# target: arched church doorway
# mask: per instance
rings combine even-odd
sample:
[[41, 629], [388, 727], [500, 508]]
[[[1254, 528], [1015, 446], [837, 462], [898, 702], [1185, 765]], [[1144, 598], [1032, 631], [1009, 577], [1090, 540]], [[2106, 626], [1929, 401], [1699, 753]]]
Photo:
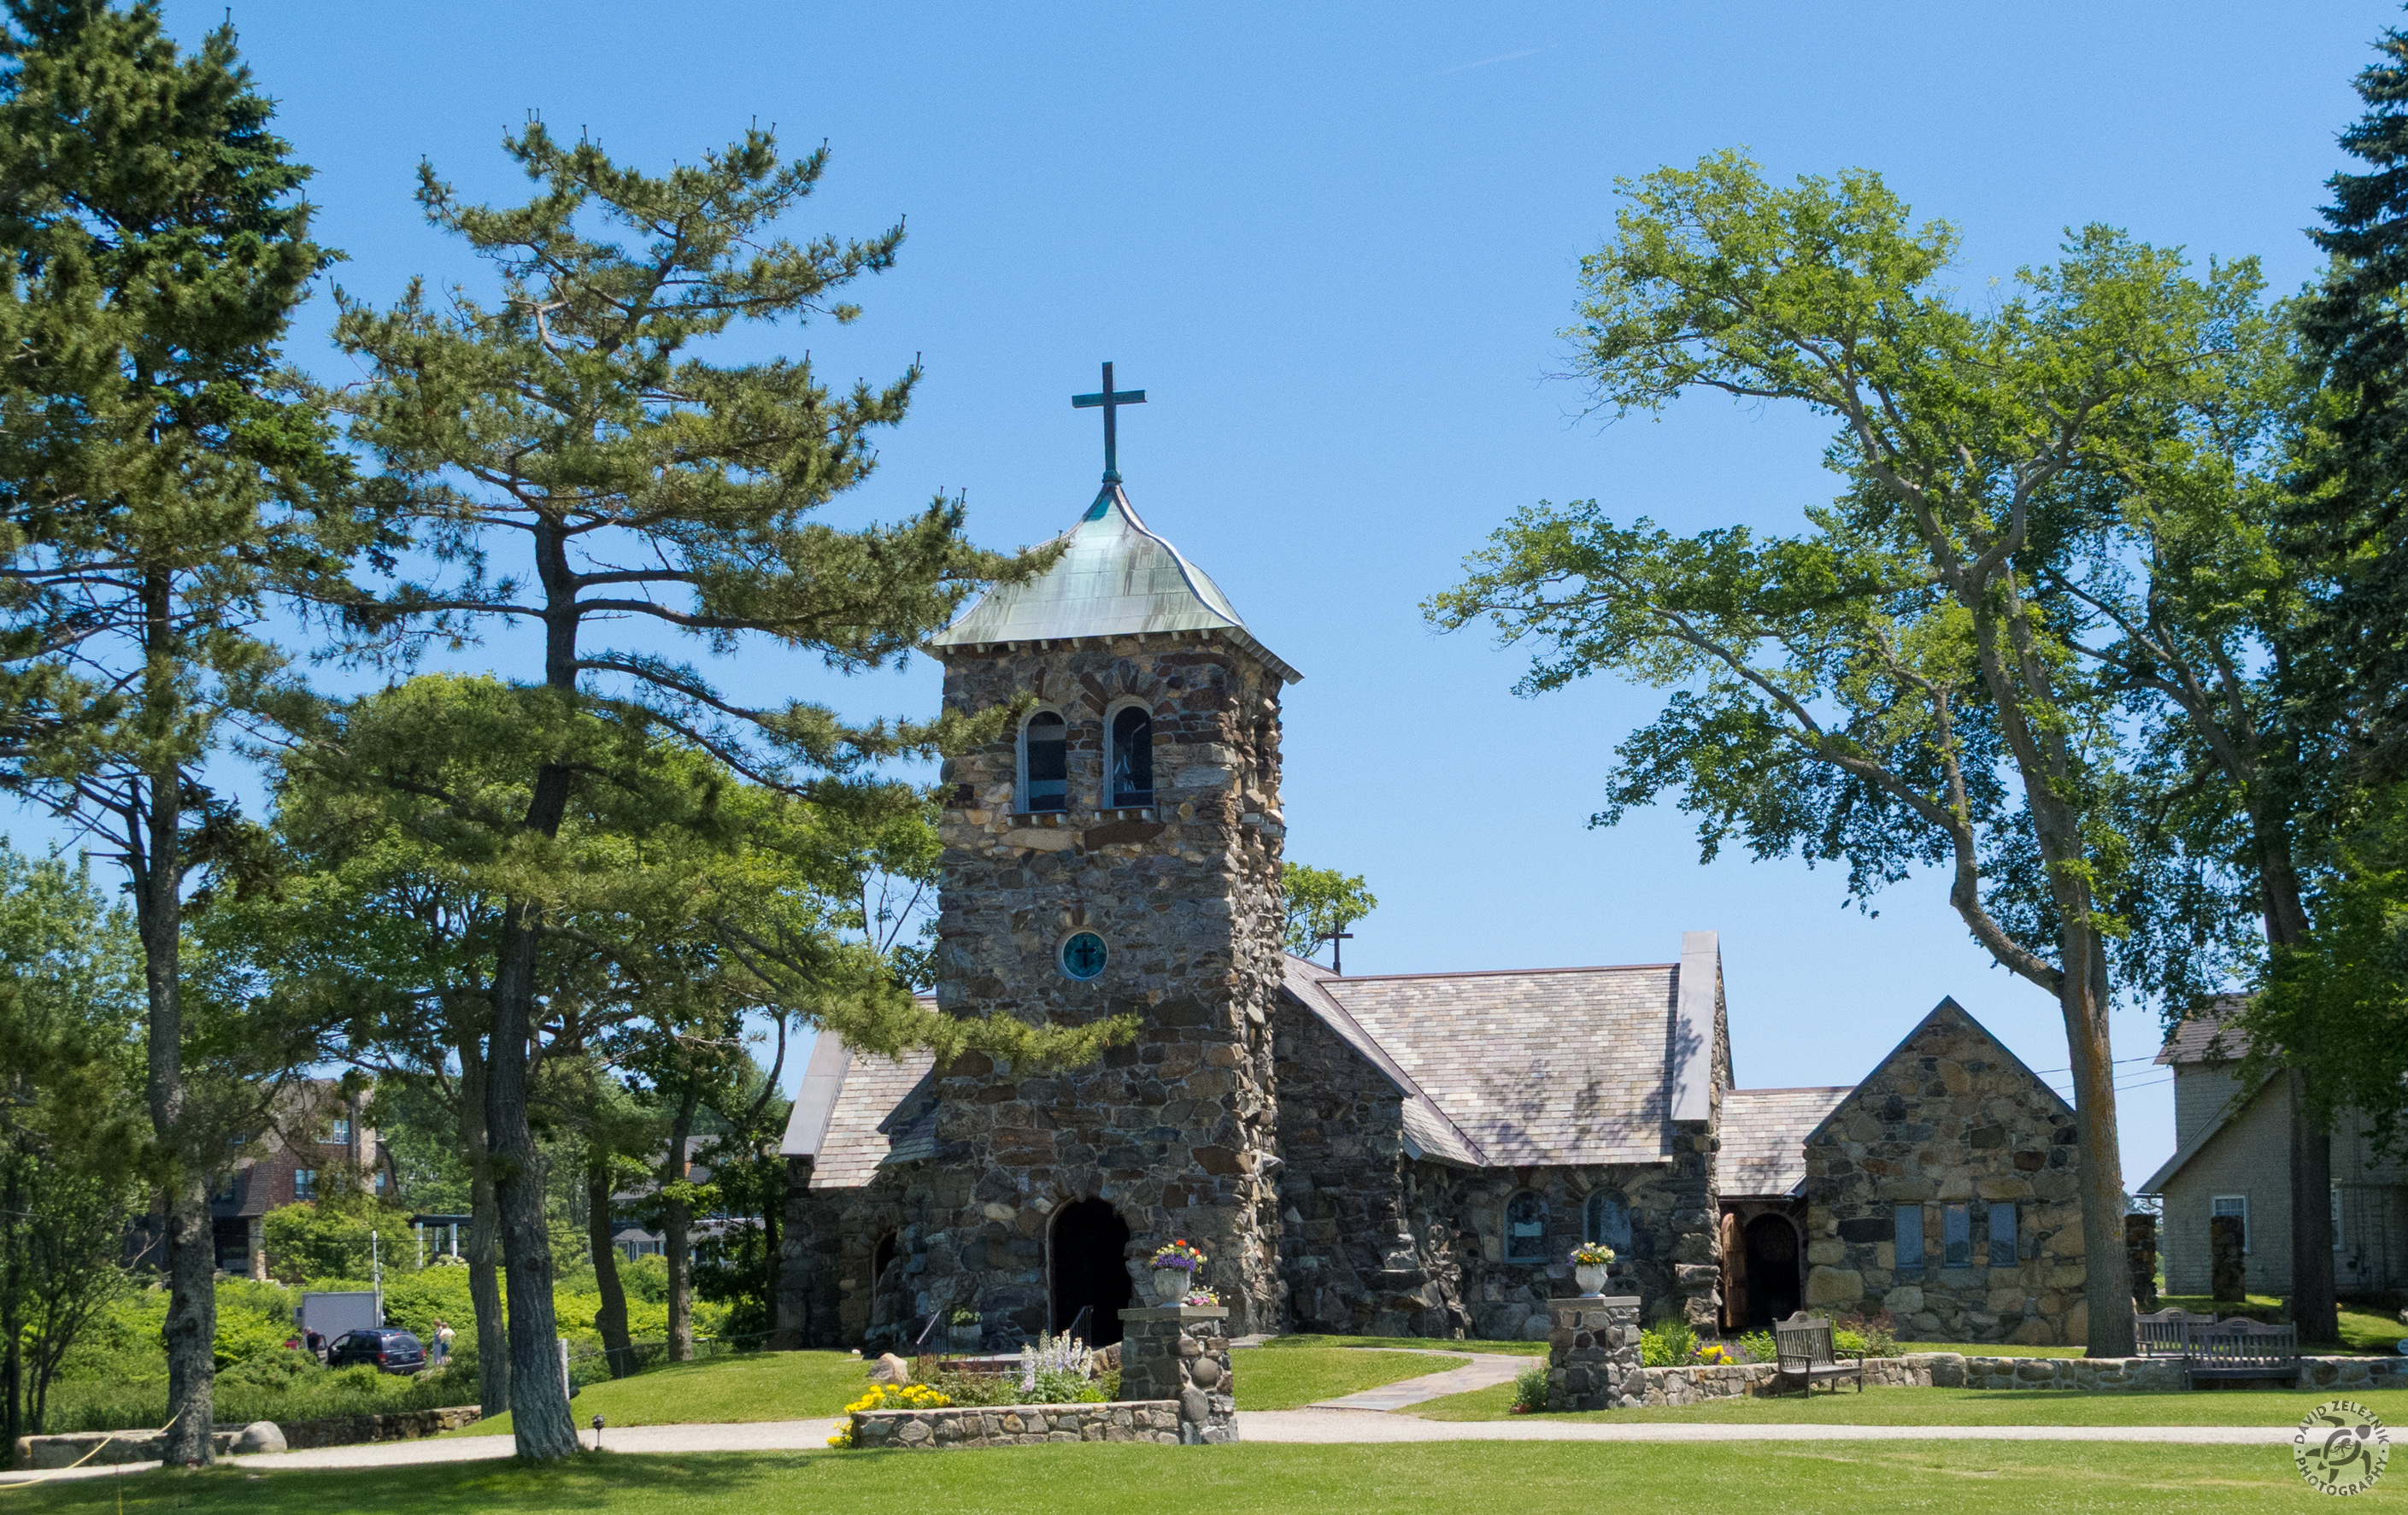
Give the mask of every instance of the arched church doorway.
[[1781, 1214], [1766, 1213], [1750, 1220], [1744, 1230], [1748, 1288], [1747, 1330], [1761, 1330], [1799, 1310], [1802, 1298], [1798, 1265], [1799, 1253], [1798, 1231], [1790, 1220]]
[[1094, 1197], [1061, 1207], [1054, 1218], [1049, 1252], [1052, 1332], [1068, 1331], [1083, 1310], [1091, 1312], [1078, 1332], [1090, 1347], [1101, 1348], [1120, 1341], [1124, 1333], [1119, 1312], [1131, 1305], [1132, 1284], [1125, 1259], [1131, 1230], [1108, 1202]]

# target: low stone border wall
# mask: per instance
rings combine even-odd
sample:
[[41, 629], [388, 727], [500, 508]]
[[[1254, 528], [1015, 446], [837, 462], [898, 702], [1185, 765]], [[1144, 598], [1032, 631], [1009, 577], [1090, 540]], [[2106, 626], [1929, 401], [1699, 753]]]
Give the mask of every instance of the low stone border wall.
[[885, 1409], [854, 1412], [850, 1416], [854, 1446], [861, 1449], [932, 1450], [991, 1447], [1057, 1442], [1140, 1442], [1176, 1445], [1182, 1442], [1179, 1402], [1174, 1399], [1044, 1406], [965, 1407], [920, 1409]]
[[[1652, 1407], [1678, 1407], [1723, 1397], [1764, 1396], [1782, 1392], [1798, 1393], [1795, 1381], [1784, 1386], [1775, 1383], [1776, 1365], [1751, 1363], [1718, 1366], [1701, 1365], [1641, 1368], [1623, 1380], [1626, 1403]], [[1935, 1381], [1929, 1353], [1898, 1358], [1870, 1358], [1863, 1362], [1865, 1387], [1931, 1387]], [[1853, 1377], [1845, 1381], [1843, 1391], [1855, 1388]]]
[[[2181, 1360], [2168, 1357], [2097, 1359], [2074, 1358], [1973, 1357], [1949, 1353], [1916, 1354], [1930, 1365], [1930, 1381], [1938, 1386], [1991, 1390], [2054, 1389], [2091, 1392], [2179, 1392], [2185, 1387]], [[2298, 1384], [2303, 1389], [2408, 1387], [2408, 1358], [2302, 1356]], [[2288, 1380], [2230, 1380], [2246, 1385]]]
[[[481, 1418], [481, 1409], [474, 1406], [324, 1418], [293, 1422], [258, 1422], [246, 1426], [218, 1424], [211, 1433], [216, 1455], [222, 1456], [420, 1438], [472, 1424]], [[19, 1436], [16, 1445], [16, 1465], [21, 1468], [55, 1469], [78, 1465], [115, 1465], [161, 1462], [165, 1451], [165, 1434], [157, 1429]]]

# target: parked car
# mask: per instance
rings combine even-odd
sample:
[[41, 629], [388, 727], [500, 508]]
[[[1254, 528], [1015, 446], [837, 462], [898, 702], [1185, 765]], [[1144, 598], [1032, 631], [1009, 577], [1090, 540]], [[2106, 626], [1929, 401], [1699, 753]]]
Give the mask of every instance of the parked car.
[[328, 1351], [328, 1365], [334, 1369], [353, 1365], [369, 1365], [391, 1374], [412, 1374], [426, 1367], [425, 1351], [419, 1337], [408, 1331], [395, 1328], [374, 1328], [350, 1332], [335, 1339]]

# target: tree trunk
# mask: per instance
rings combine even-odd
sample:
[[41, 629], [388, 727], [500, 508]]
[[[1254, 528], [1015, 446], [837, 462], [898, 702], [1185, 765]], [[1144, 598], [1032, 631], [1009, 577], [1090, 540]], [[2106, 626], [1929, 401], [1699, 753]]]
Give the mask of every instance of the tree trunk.
[[2129, 1261], [2124, 1245], [2123, 1220], [2126, 1205], [2118, 1139], [2104, 944], [2087, 928], [2067, 930], [2067, 965], [2059, 996], [2071, 1058], [2080, 1153], [2079, 1195], [2084, 1247], [2086, 1355], [2094, 1358], [2132, 1356], [2136, 1349]]
[[2290, 1107], [2292, 1220], [2291, 1232], [2292, 1291], [2291, 1314], [2300, 1344], [2338, 1342], [2339, 1333], [2331, 1205], [2330, 1135], [2328, 1125], [2316, 1120], [2309, 1105], [2307, 1075], [2296, 1066], [2284, 1072]]
[[699, 1104], [699, 1083], [690, 1071], [669, 1137], [669, 1149], [662, 1169], [664, 1190], [665, 1246], [667, 1275], [667, 1358], [674, 1362], [687, 1362], [693, 1358], [691, 1224], [691, 1207], [677, 1187], [687, 1180], [685, 1153]]
[[468, 1156], [471, 1178], [471, 1221], [466, 1251], [477, 1332], [480, 1406], [485, 1417], [498, 1416], [509, 1410], [510, 1363], [496, 1253], [498, 1213], [484, 1121], [485, 1086], [483, 1051], [473, 1037], [463, 1037], [458, 1049], [463, 1069], [458, 1117], [463, 1148]]
[[590, 1143], [587, 1173], [589, 1241], [601, 1303], [595, 1322], [605, 1347], [608, 1365], [612, 1378], [624, 1378], [634, 1366], [627, 1309], [611, 1235], [611, 1154], [606, 1144]]
[[[500, 974], [495, 980], [494, 1027], [488, 1053], [487, 1122], [505, 1265], [511, 1374], [510, 1403], [517, 1455], [524, 1462], [550, 1462], [580, 1452], [560, 1369], [543, 1163], [527, 1117], [535, 1026], [533, 986], [538, 941], [534, 905], [514, 900], [507, 909]], [[565, 803], [568, 775], [548, 766], [538, 775], [536, 804], [541, 807], [550, 779]]]
[[[165, 1465], [202, 1466], [213, 1461], [215, 1263], [207, 1166], [190, 1147], [180, 1061], [180, 771], [171, 764], [156, 768], [136, 789], [147, 808], [127, 836], [137, 928], [143, 950], [148, 1009], [147, 1093], [155, 1141], [166, 1161], [164, 1197], [169, 1306], [163, 1332], [167, 1360], [170, 1416], [163, 1462]], [[165, 586], [154, 576], [145, 593], [155, 626], [165, 624]], [[156, 666], [158, 632], [154, 628], [152, 664], [145, 681], [155, 687], [170, 677]]]

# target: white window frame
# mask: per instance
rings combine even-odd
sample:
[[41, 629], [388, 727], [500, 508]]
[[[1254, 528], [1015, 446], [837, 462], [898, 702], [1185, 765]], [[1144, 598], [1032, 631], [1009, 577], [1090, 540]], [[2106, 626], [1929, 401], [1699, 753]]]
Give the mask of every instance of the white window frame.
[[[1015, 814], [1066, 814], [1070, 808], [1068, 777], [1068, 738], [1069, 724], [1067, 713], [1054, 706], [1041, 705], [1028, 712], [1022, 721], [1015, 740], [1016, 766], [1013, 798]], [[1048, 714], [1063, 721], [1065, 735], [1065, 788], [1064, 804], [1061, 810], [1039, 812], [1030, 808], [1027, 738], [1030, 726], [1039, 716]]]
[[351, 1143], [352, 1123], [348, 1117], [337, 1117], [330, 1122], [330, 1133], [323, 1144], [347, 1146]]
[[295, 1202], [314, 1202], [316, 1197], [318, 1170], [314, 1168], [296, 1168], [293, 1170], [294, 1196]]
[[2239, 1207], [2238, 1214], [2243, 1222], [2243, 1254], [2250, 1255], [2252, 1249], [2252, 1241], [2248, 1194], [2211, 1194], [2209, 1213], [2211, 1220], [2217, 1215], [2235, 1212], [2220, 1210], [2216, 1207], [2228, 1201], [2236, 1203]]
[[[1125, 696], [1110, 703], [1103, 713], [1102, 732], [1103, 736], [1102, 802], [1105, 808], [1138, 808], [1146, 807], [1121, 805], [1114, 790], [1112, 777], [1116, 753], [1114, 727], [1118, 715], [1125, 709], [1137, 708], [1144, 711], [1149, 719], [1149, 733], [1157, 719], [1150, 702], [1140, 697]], [[1159, 780], [1151, 794], [1159, 794]], [[1151, 796], [1144, 804], [1150, 806], [1156, 802]]]

